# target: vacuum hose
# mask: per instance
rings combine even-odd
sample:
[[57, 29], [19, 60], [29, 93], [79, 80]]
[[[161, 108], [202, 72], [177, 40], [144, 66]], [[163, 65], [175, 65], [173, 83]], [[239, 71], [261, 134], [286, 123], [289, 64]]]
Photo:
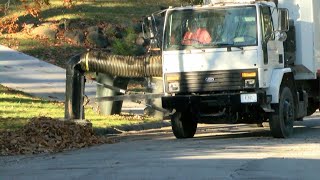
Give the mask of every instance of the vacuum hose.
[[81, 69], [88, 72], [98, 72], [113, 75], [111, 76], [128, 77], [158, 77], [162, 76], [162, 65], [161, 56], [127, 56], [111, 55], [104, 52], [96, 51], [92, 51], [85, 53], [80, 57], [80, 61]]
[[[108, 85], [114, 86], [115, 84], [114, 78], [121, 77], [135, 78], [136, 77], [162, 77], [162, 65], [161, 56], [128, 56], [110, 55], [104, 52], [95, 51], [91, 51], [80, 55], [78, 55], [71, 58], [67, 65], [66, 74], [66, 88], [65, 119], [85, 119], [84, 108], [85, 73], [86, 72], [98, 72], [103, 74], [107, 76], [113, 76]], [[114, 111], [121, 110], [121, 105], [112, 103], [113, 104], [104, 106], [113, 113], [113, 108], [118, 109]], [[103, 109], [101, 103], [98, 108]], [[105, 78], [104, 81], [109, 80]]]

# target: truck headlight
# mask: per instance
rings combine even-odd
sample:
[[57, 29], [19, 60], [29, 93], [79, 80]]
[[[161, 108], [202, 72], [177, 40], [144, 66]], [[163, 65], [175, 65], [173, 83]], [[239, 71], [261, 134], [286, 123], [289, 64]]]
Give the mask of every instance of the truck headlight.
[[256, 83], [256, 80], [254, 79], [245, 79], [245, 85], [244, 83], [245, 87], [246, 88], [254, 88]]
[[178, 82], [169, 82], [168, 84], [168, 88], [169, 92], [176, 92], [180, 91], [180, 83]]
[[167, 88], [169, 92], [179, 92], [180, 90], [180, 74], [178, 73], [170, 73], [165, 75], [165, 80], [168, 87], [169, 88]]

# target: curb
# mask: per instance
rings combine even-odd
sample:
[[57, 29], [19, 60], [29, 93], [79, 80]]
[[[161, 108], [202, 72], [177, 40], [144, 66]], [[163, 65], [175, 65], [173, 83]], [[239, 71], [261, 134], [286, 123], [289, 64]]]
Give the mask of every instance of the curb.
[[127, 125], [114, 127], [108, 128], [94, 128], [94, 133], [95, 131], [96, 135], [117, 135], [131, 131], [140, 131], [144, 130], [157, 129], [171, 126], [171, 125], [170, 121], [166, 120], [161, 121], [157, 122], [144, 123], [133, 125]]

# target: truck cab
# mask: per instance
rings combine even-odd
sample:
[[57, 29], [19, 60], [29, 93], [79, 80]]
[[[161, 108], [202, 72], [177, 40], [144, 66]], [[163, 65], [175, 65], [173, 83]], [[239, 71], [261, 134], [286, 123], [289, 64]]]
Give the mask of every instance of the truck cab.
[[[273, 2], [245, 0], [246, 1], [219, 2], [196, 6], [169, 8], [166, 13], [162, 45], [163, 82], [165, 95], [162, 99], [162, 107], [173, 111], [171, 122], [174, 135], [178, 138], [186, 138], [193, 137], [196, 131], [197, 123], [218, 123], [222, 121], [234, 123], [255, 123], [260, 124], [268, 120], [273, 137], [289, 137], [293, 130], [293, 121], [307, 115], [308, 95], [305, 89], [300, 87], [296, 82], [298, 76], [295, 72], [296, 50], [294, 26], [290, 29], [289, 13], [288, 9], [280, 8]], [[304, 76], [300, 80], [318, 78], [315, 73], [304, 71]]]

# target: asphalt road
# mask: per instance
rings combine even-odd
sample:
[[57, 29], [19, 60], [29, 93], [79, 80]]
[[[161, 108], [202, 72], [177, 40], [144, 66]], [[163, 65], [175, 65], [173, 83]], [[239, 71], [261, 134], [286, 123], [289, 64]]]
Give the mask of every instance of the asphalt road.
[[200, 126], [194, 139], [178, 140], [173, 137], [170, 128], [133, 133], [122, 136], [119, 143], [102, 145], [79, 150], [47, 155], [0, 157], [0, 179], [106, 179], [110, 180], [143, 179], [255, 179], [319, 179], [320, 175], [320, 117], [319, 114], [309, 118], [303, 122], [296, 122], [295, 127], [295, 135], [289, 139], [275, 139], [270, 136], [268, 127], [260, 128], [250, 125], [212, 125]]

